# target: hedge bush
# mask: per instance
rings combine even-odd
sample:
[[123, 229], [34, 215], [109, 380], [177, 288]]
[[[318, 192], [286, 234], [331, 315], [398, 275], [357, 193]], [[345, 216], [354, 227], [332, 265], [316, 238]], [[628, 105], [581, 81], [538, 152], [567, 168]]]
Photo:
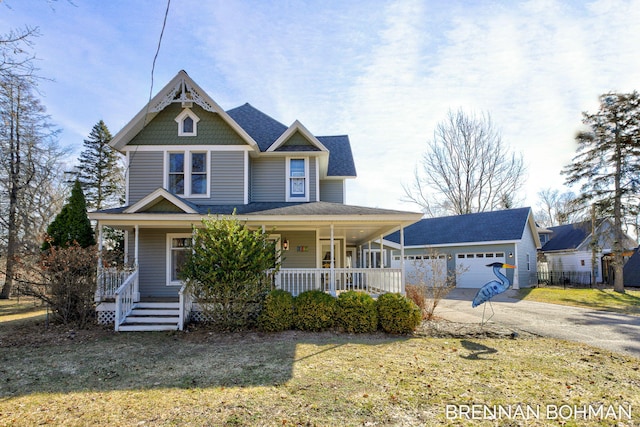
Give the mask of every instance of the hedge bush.
[[421, 311], [415, 303], [404, 296], [394, 293], [386, 293], [377, 298], [377, 308], [380, 328], [387, 333], [400, 334], [404, 334], [412, 332], [422, 321]]
[[294, 297], [287, 291], [277, 289], [270, 292], [267, 296], [265, 300], [263, 309], [258, 318], [258, 328], [263, 331], [270, 332], [277, 332], [287, 330], [292, 328], [294, 323]]
[[321, 331], [330, 329], [334, 326], [336, 309], [336, 299], [332, 296], [319, 290], [310, 290], [299, 294], [295, 299], [294, 320], [294, 324], [297, 329], [308, 331]]
[[337, 313], [336, 318], [337, 326], [345, 332], [354, 333], [365, 333], [376, 332], [378, 325], [378, 318], [375, 300], [367, 293], [354, 291], [349, 291], [340, 294], [337, 300]]

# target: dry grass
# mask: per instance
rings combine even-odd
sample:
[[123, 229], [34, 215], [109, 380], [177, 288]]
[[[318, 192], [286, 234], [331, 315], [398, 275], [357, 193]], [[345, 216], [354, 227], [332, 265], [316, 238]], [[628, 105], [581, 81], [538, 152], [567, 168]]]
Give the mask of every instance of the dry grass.
[[[314, 334], [291, 332], [276, 334], [220, 334], [194, 329], [187, 333], [116, 333], [104, 328], [73, 332], [63, 328], [44, 329], [42, 324], [2, 322], [0, 317], [0, 394], [0, 425], [32, 426], [41, 424], [80, 426], [103, 425], [201, 426], [240, 425], [296, 426], [301, 425], [467, 425], [465, 420], [446, 420], [446, 404], [518, 405], [577, 404], [633, 405], [636, 426], [640, 409], [640, 360], [573, 343], [522, 336], [516, 339], [488, 338], [464, 330], [459, 338], [393, 337], [380, 334], [366, 335]], [[558, 425], [558, 421], [528, 420], [525, 425]], [[523, 420], [510, 422], [512, 426], [522, 424]], [[475, 425], [497, 425], [478, 421]], [[501, 420], [500, 425], [509, 425], [509, 420]], [[565, 425], [585, 425], [582, 421]], [[438, 336], [448, 335], [441, 328]], [[426, 328], [422, 335], [432, 334]]]
[[520, 290], [520, 297], [523, 299], [540, 302], [568, 305], [635, 315], [640, 315], [640, 291], [636, 290], [626, 290], [624, 294], [616, 292], [610, 289], [568, 289], [545, 287], [539, 288], [526, 288]]

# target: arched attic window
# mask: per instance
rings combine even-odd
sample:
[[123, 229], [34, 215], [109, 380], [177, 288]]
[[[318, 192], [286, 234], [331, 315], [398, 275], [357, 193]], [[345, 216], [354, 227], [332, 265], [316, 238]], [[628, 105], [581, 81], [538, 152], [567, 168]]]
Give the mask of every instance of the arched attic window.
[[185, 108], [175, 119], [178, 124], [178, 136], [197, 136], [197, 124], [200, 119], [189, 108]]

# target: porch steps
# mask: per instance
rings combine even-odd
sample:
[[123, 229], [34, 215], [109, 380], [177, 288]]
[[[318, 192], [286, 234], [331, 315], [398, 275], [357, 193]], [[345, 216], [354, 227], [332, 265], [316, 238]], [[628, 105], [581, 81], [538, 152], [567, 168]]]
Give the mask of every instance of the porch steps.
[[119, 331], [160, 331], [177, 330], [179, 321], [179, 302], [140, 302], [136, 303], [130, 315], [126, 317], [125, 322], [119, 327]]

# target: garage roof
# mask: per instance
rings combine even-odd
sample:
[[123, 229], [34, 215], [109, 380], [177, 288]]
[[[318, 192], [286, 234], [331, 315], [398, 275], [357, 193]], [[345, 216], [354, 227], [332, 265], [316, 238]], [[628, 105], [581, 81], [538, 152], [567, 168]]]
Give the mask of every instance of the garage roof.
[[[535, 225], [531, 217], [531, 207], [514, 209], [434, 218], [423, 219], [404, 229], [404, 246], [428, 246], [450, 244], [460, 244], [480, 242], [511, 241], [521, 240], [527, 224], [533, 224], [535, 232]], [[385, 239], [399, 244], [400, 240], [399, 231], [388, 235]], [[534, 233], [538, 247], [539, 245], [537, 234]]]

